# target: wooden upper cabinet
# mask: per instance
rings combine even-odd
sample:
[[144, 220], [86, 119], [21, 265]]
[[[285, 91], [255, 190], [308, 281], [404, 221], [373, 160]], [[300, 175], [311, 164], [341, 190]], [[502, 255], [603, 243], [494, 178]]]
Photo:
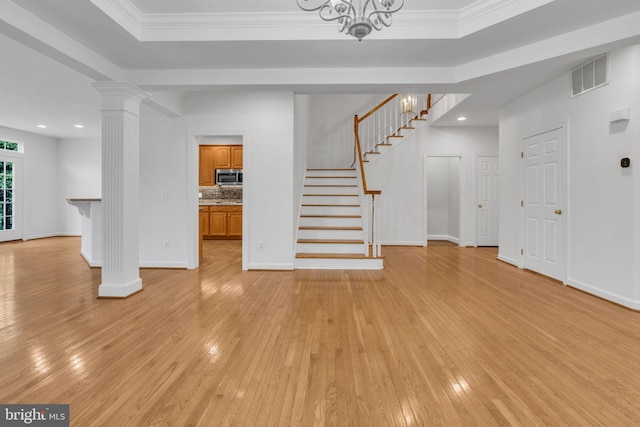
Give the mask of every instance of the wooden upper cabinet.
[[215, 169], [243, 169], [243, 146], [239, 145], [235, 146], [223, 145], [201, 145], [199, 148], [199, 186], [212, 186], [216, 184], [215, 179]]
[[242, 169], [243, 167], [243, 146], [230, 146], [231, 152], [230, 150], [231, 158], [231, 168], [234, 169]]
[[230, 146], [213, 146], [214, 152], [214, 169], [231, 169], [231, 165]]
[[212, 146], [206, 146], [204, 145], [199, 147], [199, 186], [211, 186], [215, 185], [214, 164], [214, 157], [215, 153]]

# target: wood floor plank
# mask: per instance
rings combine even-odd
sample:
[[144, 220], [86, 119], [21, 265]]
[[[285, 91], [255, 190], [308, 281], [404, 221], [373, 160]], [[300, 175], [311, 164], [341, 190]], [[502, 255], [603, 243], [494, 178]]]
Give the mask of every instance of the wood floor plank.
[[81, 257], [78, 237], [0, 243], [0, 403], [70, 403], [72, 425], [86, 426], [209, 425], [296, 426], [361, 425], [365, 426], [640, 425], [640, 314], [562, 285], [557, 282], [497, 261], [495, 248], [464, 248], [448, 245], [385, 248], [384, 271], [304, 270], [283, 272], [241, 271], [241, 241], [204, 241], [204, 261], [198, 270], [141, 269], [144, 291], [125, 300], [99, 300], [100, 269], [90, 269]]

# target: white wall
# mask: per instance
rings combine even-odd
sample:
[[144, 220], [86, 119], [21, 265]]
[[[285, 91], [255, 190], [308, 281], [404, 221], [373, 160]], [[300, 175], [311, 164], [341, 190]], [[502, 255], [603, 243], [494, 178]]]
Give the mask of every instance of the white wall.
[[384, 244], [413, 245], [426, 245], [427, 232], [425, 223], [426, 213], [426, 155], [453, 154], [461, 157], [460, 176], [462, 183], [462, 203], [459, 207], [463, 220], [462, 229], [458, 230], [461, 246], [474, 245], [476, 240], [476, 202], [475, 165], [477, 156], [496, 156], [498, 151], [498, 127], [473, 127], [469, 126], [449, 127], [436, 127], [424, 126], [379, 159], [366, 168], [368, 188], [382, 190], [381, 201], [381, 239]]
[[22, 214], [23, 223], [22, 236], [24, 240], [58, 235], [60, 231], [58, 219], [58, 203], [59, 199], [57, 157], [57, 139], [51, 138], [0, 126], [0, 139], [7, 139], [22, 143], [24, 147], [23, 161], [23, 197]]
[[294, 196], [293, 229], [294, 236], [297, 236], [298, 225], [303, 193], [305, 176], [307, 165], [307, 160], [309, 140], [309, 121], [310, 117], [309, 106], [310, 97], [307, 95], [295, 95], [294, 101], [295, 103], [294, 154], [294, 174], [293, 179], [294, 187], [293, 192]]
[[140, 265], [146, 267], [163, 267], [186, 268], [188, 263], [188, 207], [189, 199], [187, 189], [187, 151], [186, 132], [180, 119], [166, 117], [142, 103], [140, 114], [140, 222], [139, 227]]
[[[294, 96], [292, 92], [260, 92], [250, 93], [240, 92], [236, 93], [195, 93], [186, 96], [184, 108], [184, 127], [189, 134], [205, 134], [210, 131], [219, 135], [243, 135], [244, 172], [243, 195], [245, 203], [243, 207], [243, 251], [247, 259], [246, 269], [292, 269], [294, 256], [293, 233], [295, 195], [293, 182], [294, 170]], [[189, 172], [193, 185], [193, 215], [190, 221], [197, 221], [197, 169]], [[194, 151], [197, 147], [197, 141], [189, 141], [193, 146]]]
[[58, 141], [57, 161], [58, 177], [58, 187], [59, 195], [57, 204], [59, 219], [59, 233], [63, 235], [81, 235], [81, 217], [76, 207], [67, 203], [66, 198], [101, 198], [101, 142], [99, 138], [92, 139], [62, 139]]
[[[520, 159], [520, 143], [524, 135], [549, 129], [558, 124], [565, 124], [567, 128], [568, 185], [566, 215], [568, 235], [566, 282], [571, 285], [628, 306], [640, 308], [639, 243], [637, 230], [640, 222], [637, 218], [638, 178], [632, 168], [622, 170], [619, 165], [621, 157], [629, 157], [638, 152], [640, 130], [637, 113], [640, 108], [640, 45], [610, 53], [609, 60], [609, 84], [574, 98], [570, 96], [570, 73], [566, 74], [504, 107], [500, 115], [500, 142], [501, 174], [514, 179], [501, 179], [500, 244], [500, 258], [521, 266], [521, 219], [522, 175]], [[629, 123], [610, 126], [608, 113], [625, 107], [631, 107], [632, 119]]]
[[383, 95], [310, 95], [309, 100], [309, 138], [308, 161], [309, 167], [316, 168], [348, 167], [353, 163], [354, 125], [354, 114], [363, 115], [387, 97]]

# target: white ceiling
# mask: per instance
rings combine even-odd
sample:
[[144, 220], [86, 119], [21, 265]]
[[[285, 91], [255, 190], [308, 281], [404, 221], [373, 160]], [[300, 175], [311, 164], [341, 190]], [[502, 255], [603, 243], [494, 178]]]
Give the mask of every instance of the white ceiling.
[[[471, 93], [469, 99], [459, 106], [469, 118], [465, 125], [497, 123], [497, 107], [566, 71], [593, 55], [618, 46], [640, 42], [640, 0], [405, 0], [405, 7], [394, 16], [394, 24], [360, 42], [337, 32], [335, 23], [321, 21], [316, 13], [301, 11], [294, 0], [236, 0], [232, 1], [176, 0], [0, 0], [0, 49], [12, 58], [10, 66], [0, 67], [0, 95], [11, 100], [12, 107], [0, 106], [0, 125], [61, 137], [73, 137], [81, 134], [62, 123], [84, 121], [99, 127], [98, 98], [90, 83], [95, 80], [128, 80], [147, 90], [187, 92], [197, 90], [291, 90], [301, 93], [387, 93], [411, 91]], [[43, 131], [32, 127], [44, 120], [56, 124]], [[85, 129], [84, 134], [99, 135], [99, 129]], [[460, 125], [443, 117], [442, 123]]]

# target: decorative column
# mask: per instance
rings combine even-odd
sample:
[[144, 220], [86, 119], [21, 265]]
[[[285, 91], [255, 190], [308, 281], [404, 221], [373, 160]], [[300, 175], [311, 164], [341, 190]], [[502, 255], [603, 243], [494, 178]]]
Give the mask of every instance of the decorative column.
[[124, 298], [142, 290], [142, 282], [139, 275], [139, 109], [141, 101], [150, 95], [131, 84], [126, 82], [97, 82], [92, 85], [102, 96], [102, 280], [98, 293], [98, 298]]

